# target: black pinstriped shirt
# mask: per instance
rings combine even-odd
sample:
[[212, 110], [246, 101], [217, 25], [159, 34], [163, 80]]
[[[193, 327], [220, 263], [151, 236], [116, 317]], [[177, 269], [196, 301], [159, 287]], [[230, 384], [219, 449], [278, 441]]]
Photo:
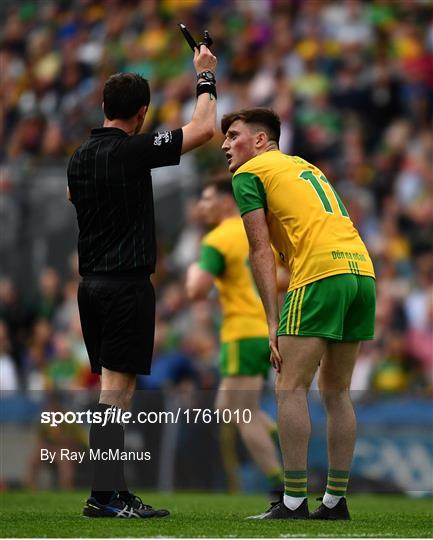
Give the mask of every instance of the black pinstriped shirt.
[[74, 152], [68, 164], [68, 183], [71, 199], [76, 209], [79, 229], [78, 250], [80, 275], [112, 273], [151, 273], [155, 271], [156, 251], [153, 194], [150, 170], [162, 166], [177, 165], [180, 160], [182, 141], [182, 129], [166, 132], [128, 136], [123, 130], [116, 128], [98, 128], [92, 130], [89, 139]]

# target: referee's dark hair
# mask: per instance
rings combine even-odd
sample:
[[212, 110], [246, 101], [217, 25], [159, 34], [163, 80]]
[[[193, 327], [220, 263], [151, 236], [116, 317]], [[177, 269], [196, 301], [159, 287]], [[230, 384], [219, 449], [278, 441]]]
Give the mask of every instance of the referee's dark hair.
[[203, 190], [209, 187], [213, 187], [219, 194], [228, 195], [234, 197], [232, 186], [232, 180], [230, 175], [224, 174], [214, 176], [207, 181], [204, 186]]
[[134, 116], [142, 106], [148, 106], [150, 102], [150, 90], [148, 81], [138, 74], [132, 73], [118, 73], [111, 76], [105, 83], [103, 93], [103, 107], [105, 116], [110, 120], [117, 119], [121, 119], [126, 120]]
[[232, 123], [240, 119], [243, 123], [254, 125], [266, 132], [270, 141], [273, 141], [279, 143], [281, 128], [281, 123], [279, 117], [271, 109], [263, 108], [253, 108], [249, 109], [245, 109], [224, 115], [221, 121], [221, 129], [224, 135], [225, 135]]

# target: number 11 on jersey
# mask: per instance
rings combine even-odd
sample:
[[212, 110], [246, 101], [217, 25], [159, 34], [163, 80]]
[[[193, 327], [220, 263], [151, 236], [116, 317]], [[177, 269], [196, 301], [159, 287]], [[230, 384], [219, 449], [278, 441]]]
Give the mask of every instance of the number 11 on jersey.
[[326, 184], [331, 188], [340, 211], [343, 217], [349, 217], [347, 210], [344, 205], [338, 194], [330, 183], [324, 175], [321, 175], [319, 180], [315, 174], [309, 170], [303, 170], [299, 175], [300, 178], [307, 181], [311, 184], [319, 198], [324, 208], [327, 213], [334, 213], [331, 203], [327, 195], [320, 182], [321, 181]]

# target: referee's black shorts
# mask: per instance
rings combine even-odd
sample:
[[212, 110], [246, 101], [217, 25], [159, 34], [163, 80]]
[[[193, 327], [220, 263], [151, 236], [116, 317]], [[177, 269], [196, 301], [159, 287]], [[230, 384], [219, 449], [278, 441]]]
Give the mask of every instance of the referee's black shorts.
[[90, 361], [92, 372], [100, 374], [102, 367], [113, 371], [137, 374], [150, 374], [154, 340], [155, 320], [155, 296], [154, 289], [149, 276], [144, 275], [139, 277], [127, 278], [114, 278], [110, 276], [95, 276], [85, 277], [81, 280], [78, 291], [78, 302], [83, 335]]

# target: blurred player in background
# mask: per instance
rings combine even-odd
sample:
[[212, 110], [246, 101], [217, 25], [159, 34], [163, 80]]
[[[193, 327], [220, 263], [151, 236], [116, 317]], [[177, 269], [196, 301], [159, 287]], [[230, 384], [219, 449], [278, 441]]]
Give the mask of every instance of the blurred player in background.
[[[109, 408], [128, 409], [134, 392], [137, 374], [150, 374], [153, 347], [155, 316], [155, 297], [150, 275], [155, 271], [156, 249], [152, 185], [150, 169], [178, 164], [181, 155], [211, 139], [215, 131], [216, 105], [215, 71], [217, 60], [205, 45], [194, 51], [194, 64], [197, 74], [197, 104], [191, 120], [184, 128], [158, 133], [140, 134], [150, 101], [149, 85], [146, 79], [134, 73], [115, 74], [104, 85], [103, 107], [105, 119], [102, 128], [93, 129], [89, 139], [74, 152], [68, 164], [68, 186], [70, 199], [76, 208], [79, 230], [78, 248], [80, 273], [83, 278], [79, 286], [78, 299], [83, 334], [93, 373], [101, 373], [101, 395], [97, 409], [103, 416]], [[154, 509], [129, 492], [124, 478], [123, 460], [94, 461], [94, 475], [91, 495], [83, 511], [86, 517], [112, 517], [143, 518], [168, 515], [168, 511]], [[114, 421], [105, 425], [93, 423], [90, 430], [90, 449], [119, 451], [124, 450], [124, 429], [122, 424]]]
[[[223, 147], [233, 179], [234, 194], [241, 213], [249, 241], [251, 266], [266, 312], [273, 365], [277, 371], [276, 390], [278, 405], [278, 425], [284, 461], [285, 489], [284, 499], [256, 518], [261, 519], [350, 519], [345, 498], [356, 438], [356, 421], [349, 393], [351, 378], [361, 340], [373, 340], [375, 316], [375, 275], [370, 257], [341, 200], [325, 176], [317, 167], [298, 157], [286, 155], [279, 151], [280, 120], [271, 110], [258, 108], [244, 110], [225, 115], [222, 120], [222, 130], [225, 136]], [[307, 500], [307, 451], [311, 428], [306, 394], [320, 364], [319, 387], [327, 415], [328, 479], [323, 503], [309, 516]], [[291, 272], [290, 285], [280, 317], [278, 308], [275, 261], [271, 243]]]
[[270, 496], [281, 495], [283, 488], [282, 470], [276, 449], [277, 432], [275, 423], [260, 407], [261, 392], [270, 367], [269, 343], [265, 313], [252, 277], [248, 256], [248, 243], [242, 221], [234, 199], [230, 177], [209, 182], [203, 190], [200, 202], [203, 217], [207, 224], [214, 227], [202, 240], [199, 261], [189, 267], [186, 284], [188, 296], [193, 300], [206, 298], [214, 284], [218, 288], [223, 315], [221, 332], [220, 367], [221, 378], [216, 401], [216, 409], [245, 410], [252, 410], [252, 419], [250, 423], [242, 422], [236, 423], [242, 438], [255, 463], [268, 479]]

